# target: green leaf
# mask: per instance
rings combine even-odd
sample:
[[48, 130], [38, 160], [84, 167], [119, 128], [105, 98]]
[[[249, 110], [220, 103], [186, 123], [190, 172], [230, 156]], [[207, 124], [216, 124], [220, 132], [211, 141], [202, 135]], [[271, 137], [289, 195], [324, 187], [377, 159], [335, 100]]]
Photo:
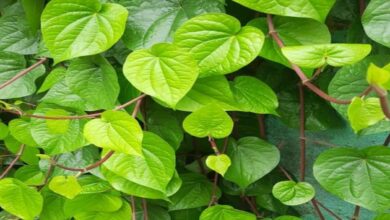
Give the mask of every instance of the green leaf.
[[377, 98], [369, 98], [363, 99], [359, 97], [355, 97], [349, 106], [348, 111], [348, 118], [350, 122], [351, 126], [356, 133], [363, 129], [373, 125], [385, 118], [385, 116], [383, 112], [380, 104], [380, 100]]
[[119, 84], [115, 69], [110, 64], [106, 59], [101, 56], [92, 56], [88, 57], [84, 57], [72, 60], [66, 73], [65, 79], [67, 84], [72, 92], [85, 101], [85, 105], [89, 106], [88, 110], [110, 109], [114, 108], [117, 99], [119, 94]]
[[329, 0], [325, 1], [319, 0], [293, 0], [295, 1], [285, 0], [278, 1], [270, 0], [232, 0], [240, 4], [257, 11], [269, 14], [273, 14], [291, 17], [301, 17], [312, 18], [319, 21], [324, 22], [330, 10], [335, 2], [335, 0]]
[[[44, 74], [45, 70], [44, 66], [42, 64], [27, 74], [21, 77], [9, 85], [1, 89], [0, 99], [8, 99], [22, 97], [30, 95], [35, 92], [36, 88], [34, 81], [40, 76]], [[9, 52], [0, 51], [0, 84], [5, 83], [21, 71], [23, 71], [28, 65], [25, 60], [24, 56]]]
[[20, 181], [16, 179], [10, 178], [6, 178], [1, 180], [0, 181], [0, 207], [10, 213], [20, 218], [28, 220], [32, 220], [39, 215], [42, 209], [43, 203], [43, 199], [41, 195], [34, 189], [30, 188]]
[[0, 140], [2, 140], [8, 136], [9, 131], [8, 126], [0, 121]]
[[370, 53], [371, 49], [371, 45], [367, 44], [317, 44], [319, 45], [290, 46], [282, 48], [282, 53], [293, 63], [303, 67], [310, 68], [316, 68], [321, 67], [327, 64], [333, 66], [337, 67], [355, 63], [363, 59]]
[[132, 211], [130, 206], [127, 202], [123, 201], [122, 206], [119, 210], [112, 212], [83, 212], [79, 213], [74, 216], [75, 220], [108, 220], [106, 219], [114, 220], [118, 220], [131, 219], [131, 215]]
[[388, 47], [390, 47], [390, 36], [389, 32], [384, 30], [389, 30], [390, 26], [389, 22], [390, 16], [390, 2], [385, 0], [373, 0], [369, 2], [369, 3], [363, 14], [362, 19], [362, 23], [365, 31], [368, 36], [375, 41]]
[[[160, 0], [149, 0], [145, 1], [139, 0], [119, 0], [118, 2], [127, 8], [129, 14], [124, 35], [122, 38], [127, 47], [133, 50], [137, 49], [150, 47], [154, 44], [164, 42], [171, 41], [174, 33], [184, 22], [193, 17], [201, 14], [213, 12], [224, 12], [224, 2], [217, 0], [184, 0], [180, 1]], [[145, 19], [146, 16], [149, 19]]]
[[[69, 128], [70, 120], [46, 120], [46, 125], [49, 132], [53, 134], [62, 134], [66, 133]], [[49, 109], [45, 114], [45, 116], [49, 117], [54, 116], [65, 116], [63, 117], [69, 116], [69, 113], [66, 111], [62, 109]]]
[[115, 151], [124, 153], [129, 154], [141, 156], [142, 154], [142, 147], [141, 147], [143, 136], [142, 129], [136, 120], [127, 113], [126, 112], [109, 110], [103, 113], [102, 114], [100, 119], [94, 119], [90, 121], [85, 125], [84, 130], [84, 135], [87, 140], [95, 145], [99, 147], [110, 149]]
[[316, 160], [313, 168], [314, 176], [319, 183], [329, 192], [350, 203], [375, 211], [381, 212], [390, 208], [390, 194], [389, 196], [390, 186], [388, 183], [390, 176], [390, 149], [382, 146], [366, 147], [360, 150], [355, 148], [346, 148], [346, 147], [330, 149], [321, 154]]
[[256, 58], [260, 51], [264, 42], [264, 35], [259, 29], [248, 26], [241, 28], [240, 21], [229, 15], [218, 13], [214, 13], [197, 16], [184, 23], [177, 31], [174, 38], [174, 43], [192, 53], [194, 57], [198, 62], [200, 70], [200, 77], [228, 74], [240, 69], [248, 64]]
[[45, 0], [37, 0], [33, 1], [29, 0], [22, 0], [21, 2], [26, 15], [26, 19], [28, 22], [32, 33], [36, 33], [38, 31], [40, 24], [40, 20], [41, 14], [43, 10], [45, 2]]
[[390, 213], [384, 213], [377, 215], [374, 220], [386, 220], [390, 218]]
[[[37, 148], [27, 147], [26, 147], [21, 157], [20, 156], [21, 161], [31, 165], [35, 165], [38, 164], [39, 160], [39, 158], [35, 155], [39, 153], [39, 151]], [[8, 135], [4, 140], [5, 145], [8, 150], [12, 153], [15, 154], [19, 151], [21, 144], [21, 143], [14, 139], [12, 136]]]
[[371, 63], [368, 68], [367, 73], [367, 82], [371, 85], [379, 86], [380, 87], [385, 90], [390, 89], [390, 82], [389, 84], [390, 78], [390, 65], [387, 67], [381, 68], [372, 63]]
[[276, 108], [278, 107], [278, 103], [277, 96], [269, 86], [261, 81], [253, 77], [245, 76], [240, 76], [235, 78], [232, 84], [231, 88], [237, 103], [236, 105], [240, 111], [251, 112], [261, 114], [276, 114]]
[[315, 191], [312, 185], [306, 182], [283, 181], [275, 184], [272, 190], [272, 194], [284, 204], [290, 206], [294, 206], [303, 204], [308, 202], [313, 199], [315, 195]]
[[37, 93], [41, 93], [46, 91], [48, 90], [57, 83], [64, 79], [64, 78], [66, 74], [66, 68], [64, 67], [58, 67], [54, 69], [53, 69], [50, 73], [45, 79], [41, 86], [38, 90]]
[[[185, 174], [181, 174], [180, 177], [183, 181], [182, 185], [179, 190], [179, 191], [169, 198], [172, 203], [168, 207], [170, 211], [187, 209], [196, 208], [208, 205], [212, 197], [213, 185], [205, 176], [199, 174], [193, 173], [187, 173]], [[217, 188], [216, 194], [215, 194], [218, 199], [221, 195], [221, 191]]]
[[73, 199], [80, 193], [82, 189], [75, 176], [56, 176], [51, 179], [51, 180], [48, 186], [52, 191], [65, 197], [69, 199]]
[[42, 14], [41, 20], [42, 32], [45, 43], [56, 63], [77, 57], [97, 54], [105, 51], [115, 44], [120, 38], [124, 32], [126, 20], [128, 13], [126, 9], [120, 5], [108, 3], [103, 4], [98, 0], [87, 0], [83, 1], [73, 0], [52, 0], [46, 6]]
[[82, 192], [81, 190], [80, 194], [86, 194], [101, 193], [106, 192], [111, 190], [112, 188], [108, 182], [95, 176], [91, 175], [84, 175], [78, 180], [81, 186]]
[[191, 55], [175, 45], [166, 43], [160, 43], [153, 46], [149, 49], [138, 50], [130, 54], [127, 58], [123, 68], [123, 71], [126, 77], [134, 87], [141, 91], [158, 99], [168, 104], [169, 106], [174, 107], [181, 98], [190, 90], [198, 75], [198, 68], [196, 62]]
[[26, 165], [21, 167], [15, 172], [14, 177], [25, 183], [27, 185], [39, 185], [43, 183], [44, 181], [45, 176], [43, 172], [40, 169], [38, 165]]
[[[327, 44], [331, 43], [331, 38], [330, 33], [327, 26], [324, 24], [315, 20], [306, 18], [301, 18], [285, 17], [275, 16], [273, 18], [274, 28], [280, 38], [283, 42], [285, 46], [311, 45], [316, 44]], [[283, 64], [285, 66], [290, 67], [291, 65], [288, 60], [284, 57], [278, 44], [274, 41], [272, 37], [269, 36], [265, 38], [264, 45], [259, 55], [269, 60], [279, 63]], [[248, 25], [256, 27], [263, 31], [263, 33], [268, 33], [269, 31], [266, 18], [257, 18], [250, 21]]]
[[125, 192], [129, 194], [145, 198], [165, 198], [163, 197], [168, 191], [168, 186], [175, 172], [175, 160], [174, 151], [171, 146], [158, 136], [150, 132], [145, 132], [142, 144], [142, 153], [144, 157], [119, 153], [114, 153], [112, 157], [105, 162], [102, 170], [103, 174], [115, 189]]
[[208, 167], [223, 176], [231, 165], [231, 161], [228, 155], [224, 154], [219, 154], [221, 155], [209, 155], [207, 158], [205, 162]]
[[295, 216], [287, 215], [282, 215], [284, 216], [279, 216], [273, 220], [303, 220], [300, 218]]
[[239, 210], [227, 205], [215, 205], [204, 210], [201, 215], [199, 219], [202, 220], [225, 220], [229, 219], [244, 220], [256, 220], [256, 216], [251, 213]]
[[[37, 118], [31, 118], [31, 134], [33, 138], [38, 145], [45, 150], [46, 153], [52, 155], [73, 151], [80, 148], [86, 144], [82, 134], [82, 128], [84, 124], [84, 120], [70, 120], [67, 122], [62, 122], [61, 120], [41, 119]], [[34, 113], [36, 115], [44, 116], [53, 111], [57, 112], [56, 106], [42, 104], [37, 107]], [[56, 126], [64, 126], [64, 123], [68, 124], [67, 128], [63, 130]], [[58, 110], [64, 113], [65, 112], [70, 115], [74, 115], [73, 113], [63, 110]], [[47, 122], [51, 120], [51, 122]]]
[[67, 219], [67, 217], [65, 213], [64, 212], [63, 208], [66, 198], [59, 195], [51, 191], [46, 187], [44, 187], [41, 192], [44, 199], [43, 208], [41, 213], [39, 217], [40, 220], [60, 220]]
[[222, 110], [222, 109], [215, 105], [208, 105], [192, 113], [185, 118], [183, 122], [183, 127], [186, 132], [195, 137], [203, 138], [204, 137], [223, 138], [229, 136], [233, 129], [233, 121], [227, 113]]
[[278, 164], [280, 159], [279, 150], [273, 145], [263, 140], [256, 137], [244, 137], [236, 142], [232, 138], [229, 144], [227, 150], [227, 155], [231, 158], [232, 164], [229, 168], [224, 177], [224, 178], [237, 184], [243, 189], [247, 187], [251, 184], [263, 177], [268, 173], [272, 171]]

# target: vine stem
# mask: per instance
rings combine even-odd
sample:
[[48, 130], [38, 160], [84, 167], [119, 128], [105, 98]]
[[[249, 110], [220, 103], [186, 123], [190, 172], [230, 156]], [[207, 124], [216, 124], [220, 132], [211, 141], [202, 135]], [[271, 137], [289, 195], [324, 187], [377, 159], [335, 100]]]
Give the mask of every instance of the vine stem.
[[352, 220], [358, 220], [359, 219], [360, 211], [360, 206], [357, 206], [356, 204], [353, 215], [351, 219]]
[[359, 0], [359, 8], [360, 16], [362, 16], [363, 15], [366, 8], [366, 1], [364, 0]]
[[[301, 80], [303, 85], [305, 86], [322, 98], [330, 102], [332, 102], [338, 104], [350, 104], [352, 100], [343, 100], [337, 99], [329, 95], [310, 82], [310, 80], [304, 73], [300, 67], [290, 61], [289, 60], [292, 69], [293, 69]], [[276, 31], [273, 22], [271, 14], [267, 14], [267, 22], [269, 30], [269, 34], [274, 40], [280, 48], [286, 47], [285, 46], [283, 42]]]
[[216, 195], [217, 190], [218, 178], [219, 177], [218, 173], [215, 172], [213, 182], [212, 194], [211, 199], [208, 205], [208, 207], [209, 207], [216, 204], [218, 200], [217, 196]]
[[256, 216], [257, 219], [259, 219], [263, 217], [259, 212], [256, 207], [253, 203], [248, 197], [249, 196], [243, 196], [243, 198], [247, 203], [249, 206], [251, 210]]
[[311, 202], [320, 219], [321, 220], [325, 220], [325, 219], [318, 205], [317, 200], [313, 199], [312, 198]]
[[47, 61], [47, 58], [41, 58], [35, 63], [29, 67], [21, 71], [10, 79], [5, 82], [4, 83], [0, 85], [0, 90], [11, 84], [17, 80], [30, 72], [40, 65]]
[[256, 117], [258, 118], [259, 130], [259, 137], [264, 140], [266, 140], [266, 135], [265, 120], [265, 115], [261, 114], [260, 114]]
[[130, 197], [131, 203], [132, 211], [131, 215], [132, 213], [132, 220], [136, 220], [136, 208], [134, 196], [132, 196]]
[[300, 113], [300, 180], [303, 181], [305, 180], [306, 157], [306, 147], [305, 128], [305, 106], [304, 89], [302, 85], [301, 84], [297, 87], [299, 87], [300, 110], [299, 109]]
[[143, 215], [144, 219], [143, 217], [144, 220], [148, 220], [148, 210], [147, 203], [146, 199], [142, 198]]
[[6, 176], [16, 163], [19, 159], [23, 153], [25, 149], [25, 145], [23, 144], [21, 144], [19, 149], [15, 157], [4, 171], [1, 173], [0, 178], [1, 179], [2, 179]]
[[317, 200], [316, 199], [317, 204], [321, 207], [331, 215], [334, 217], [338, 220], [342, 220], [342, 218], [340, 217], [331, 210], [324, 205], [320, 202]]
[[210, 136], [209, 135], [208, 139], [211, 146], [211, 147], [215, 153], [216, 155], [220, 155], [221, 154], [219, 150], [218, 149], [217, 145], [214, 139]]
[[384, 146], [388, 146], [390, 143], [390, 133], [385, 140], [384, 142]]
[[383, 112], [388, 119], [390, 119], [390, 111], [388, 102], [387, 97], [387, 91], [384, 90], [376, 86], [372, 86], [373, 90], [375, 91], [378, 96], [380, 100], [380, 104]]

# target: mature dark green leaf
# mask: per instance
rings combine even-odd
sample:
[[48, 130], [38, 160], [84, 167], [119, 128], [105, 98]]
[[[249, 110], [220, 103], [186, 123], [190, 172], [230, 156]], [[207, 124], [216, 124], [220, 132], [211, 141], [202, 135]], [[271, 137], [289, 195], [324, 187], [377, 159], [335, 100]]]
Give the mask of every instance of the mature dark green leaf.
[[74, 216], [75, 220], [118, 220], [131, 219], [131, 215], [132, 211], [130, 206], [127, 202], [123, 201], [122, 206], [119, 210], [112, 212], [103, 212], [99, 211], [95, 212], [83, 212], [79, 213]]
[[0, 121], [0, 140], [1, 140], [5, 139], [8, 135], [10, 131], [9, 130], [8, 126]]
[[362, 21], [363, 26], [366, 33], [369, 37], [377, 42], [382, 44], [390, 48], [390, 34], [388, 31], [390, 28], [390, 23], [388, 22], [390, 18], [390, 2], [385, 0], [371, 0], [363, 14]]
[[43, 183], [44, 181], [44, 174], [40, 169], [38, 165], [25, 165], [27, 166], [23, 166], [20, 168], [15, 172], [14, 177], [25, 183], [27, 185], [39, 185]]
[[40, 26], [40, 20], [41, 14], [43, 10], [45, 2], [45, 0], [37, 0], [33, 1], [29, 0], [22, 0], [21, 3], [25, 12], [26, 16], [26, 19], [29, 24], [31, 32], [35, 34], [38, 30]]
[[44, 200], [43, 207], [42, 211], [39, 217], [40, 220], [62, 220], [67, 219], [67, 217], [63, 209], [63, 208], [66, 198], [54, 193], [51, 191], [46, 187], [42, 189], [42, 195]]
[[52, 70], [49, 75], [46, 76], [45, 80], [40, 87], [37, 92], [38, 93], [44, 92], [48, 90], [53, 86], [64, 79], [64, 78], [66, 74], [66, 68], [64, 67], [57, 67]]
[[34, 140], [31, 134], [31, 124], [30, 119], [25, 118], [21, 118], [19, 119], [14, 119], [9, 122], [9, 130], [11, 135], [18, 141], [29, 146], [33, 147], [37, 146], [37, 144]]

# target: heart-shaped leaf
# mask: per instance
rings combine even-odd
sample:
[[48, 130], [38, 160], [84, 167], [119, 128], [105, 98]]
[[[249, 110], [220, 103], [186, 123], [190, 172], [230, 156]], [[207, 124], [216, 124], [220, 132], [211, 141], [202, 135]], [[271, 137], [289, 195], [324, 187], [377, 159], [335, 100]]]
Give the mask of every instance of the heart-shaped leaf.
[[365, 32], [369, 37], [377, 42], [386, 46], [390, 48], [390, 41], [389, 34], [388, 30], [390, 29], [390, 23], [388, 22], [390, 18], [390, 2], [386, 0], [371, 0], [366, 8], [362, 17], [362, 22]]
[[277, 183], [273, 186], [272, 193], [273, 194], [275, 198], [279, 199], [282, 203], [286, 205], [293, 206], [300, 205], [308, 202], [313, 199], [315, 195], [315, 191], [312, 185], [306, 182], [283, 181]]
[[200, 77], [204, 77], [214, 75], [221, 75], [233, 72], [243, 67], [248, 64], [256, 58], [260, 51], [264, 42], [264, 35], [259, 29], [249, 26], [241, 28], [240, 21], [229, 15], [218, 13], [201, 15], [191, 19], [178, 29], [174, 37], [174, 43], [192, 53], [198, 62], [200, 70]]
[[117, 220], [132, 219], [131, 212], [132, 214], [132, 210], [128, 202], [123, 201], [122, 206], [119, 210], [112, 212], [99, 212], [101, 211], [93, 212], [81, 212], [75, 215], [74, 218], [78, 220], [106, 220], [108, 219], [113, 220]]
[[243, 189], [261, 178], [270, 172], [276, 167], [279, 162], [280, 158], [280, 154], [278, 149], [273, 145], [263, 140], [256, 137], [244, 137], [237, 141], [237, 142], [230, 138], [229, 144], [227, 148], [227, 155], [231, 158], [232, 164], [229, 168], [224, 177], [224, 178], [237, 184]]
[[209, 155], [205, 161], [207, 166], [212, 170], [224, 176], [224, 175], [230, 166], [231, 165], [231, 161], [228, 155], [224, 154], [219, 154], [221, 155]]
[[202, 220], [225, 220], [230, 219], [249, 220], [256, 220], [256, 216], [251, 213], [236, 209], [230, 206], [226, 205], [215, 205], [204, 210], [201, 215], [199, 219]]
[[183, 122], [183, 127], [186, 132], [193, 136], [201, 138], [209, 136], [215, 138], [223, 138], [227, 136], [232, 132], [233, 126], [233, 121], [229, 115], [219, 107], [215, 104], [211, 104], [204, 107], [192, 113], [185, 118]]
[[367, 73], [367, 82], [371, 85], [379, 86], [381, 88], [386, 90], [390, 89], [390, 64], [382, 68], [379, 67], [372, 63], [371, 63], [368, 68]]
[[311, 68], [316, 68], [321, 67], [327, 64], [333, 66], [337, 67], [355, 63], [363, 59], [370, 53], [371, 49], [371, 45], [367, 44], [318, 44], [316, 45], [294, 46], [290, 46], [282, 48], [282, 52], [284, 56], [293, 63], [298, 65], [302, 67]]
[[288, 0], [279, 1], [269, 0], [232, 0], [247, 7], [264, 13], [275, 14], [284, 16], [295, 17], [303, 17], [312, 18], [316, 20], [324, 22], [326, 18], [328, 13], [332, 7], [336, 0], [325, 0], [327, 1], [319, 0], [296, 0], [292, 1]]
[[382, 146], [366, 147], [360, 150], [355, 148], [336, 148], [325, 151], [316, 159], [313, 169], [314, 177], [326, 190], [344, 200], [353, 204], [378, 212], [384, 211], [390, 208], [390, 186], [388, 182], [390, 178], [390, 149]]
[[75, 176], [55, 176], [50, 182], [48, 186], [52, 191], [65, 197], [69, 199], [73, 199], [74, 198], [80, 193], [82, 189]]
[[2, 140], [8, 136], [9, 132], [9, 130], [6, 124], [5, 124], [0, 121], [0, 140]]
[[198, 69], [197, 64], [190, 54], [174, 45], [166, 43], [161, 43], [153, 46], [150, 49], [138, 50], [130, 54], [127, 58], [123, 68], [123, 71], [126, 77], [134, 87], [141, 91], [158, 99], [166, 103], [174, 108], [177, 103], [191, 88], [195, 82], [198, 75]]
[[42, 33], [45, 44], [54, 58], [56, 63], [77, 57], [91, 55], [100, 53], [108, 49], [118, 41], [122, 35], [125, 29], [125, 25], [128, 13], [125, 7], [118, 4], [106, 3], [102, 4], [99, 0], [86, 0], [82, 1], [76, 0], [52, 0], [46, 5], [41, 18]]
[[141, 156], [142, 154], [142, 142], [143, 134], [142, 129], [138, 123], [135, 119], [125, 112], [108, 110], [110, 111], [103, 112], [100, 119], [94, 119], [90, 121], [85, 125], [84, 130], [84, 135], [87, 140], [95, 145], [99, 147], [110, 149], [119, 152]]
[[6, 211], [20, 218], [27, 220], [33, 220], [41, 212], [43, 204], [43, 199], [41, 195], [34, 189], [30, 188], [20, 181], [16, 179], [11, 178], [8, 178], [0, 180], [0, 207]]
[[352, 101], [348, 108], [348, 118], [352, 128], [356, 133], [363, 129], [373, 125], [385, 118], [385, 116], [381, 107], [379, 98], [369, 98], [363, 99], [359, 97], [355, 97]]

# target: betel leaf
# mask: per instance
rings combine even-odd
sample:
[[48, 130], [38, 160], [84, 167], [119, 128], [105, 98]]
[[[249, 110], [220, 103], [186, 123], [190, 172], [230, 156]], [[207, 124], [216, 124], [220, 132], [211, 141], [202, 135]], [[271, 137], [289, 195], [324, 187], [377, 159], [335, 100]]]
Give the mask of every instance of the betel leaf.
[[80, 193], [82, 189], [75, 176], [56, 176], [51, 179], [51, 180], [48, 186], [52, 191], [65, 197], [69, 199], [73, 199], [74, 198]]
[[[187, 209], [196, 208], [208, 205], [213, 194], [213, 184], [204, 176], [199, 174], [193, 173], [187, 173], [179, 175], [183, 182], [179, 190], [179, 191], [169, 198], [171, 202], [168, 207], [170, 211]], [[215, 196], [218, 198], [222, 195], [220, 191], [217, 187]]]
[[[326, 44], [331, 43], [331, 37], [328, 28], [325, 24], [319, 22], [312, 19], [305, 18], [301, 18], [285, 17], [276, 16], [273, 18], [274, 28], [280, 38], [283, 42], [285, 46], [311, 45], [316, 44]], [[288, 67], [291, 66], [289, 62], [283, 55], [278, 45], [271, 36], [267, 35], [265, 39], [264, 45], [259, 55], [265, 58], [275, 62], [280, 63]], [[267, 23], [266, 18], [257, 18], [251, 21], [247, 24], [261, 29], [264, 33], [268, 33], [269, 31]]]
[[296, 182], [289, 180], [291, 181], [285, 181], [279, 182], [274, 185], [272, 190], [272, 194], [284, 204], [286, 205], [293, 206], [300, 205], [305, 203], [313, 199], [315, 195], [315, 191], [312, 185], [306, 182]]
[[64, 203], [66, 199], [66, 198], [59, 195], [53, 192], [46, 187], [42, 188], [41, 193], [43, 197], [44, 200], [42, 212], [40, 213], [39, 220], [67, 219], [67, 217], [63, 209]]
[[232, 132], [233, 128], [233, 121], [229, 115], [216, 105], [210, 104], [192, 113], [185, 118], [183, 122], [183, 127], [186, 132], [193, 136], [201, 138], [206, 137], [219, 138], [223, 138], [227, 136]]
[[355, 97], [352, 101], [348, 108], [348, 118], [352, 128], [356, 133], [363, 129], [373, 125], [384, 119], [385, 117], [381, 107], [379, 98], [366, 98], [364, 99], [359, 97]]
[[257, 79], [253, 77], [247, 76], [240, 76], [235, 78], [231, 86], [232, 91], [235, 99], [238, 110], [243, 111], [256, 113], [261, 114], [277, 114], [276, 109], [278, 106], [278, 102], [276, 94], [272, 90], [268, 85]]
[[41, 212], [43, 204], [43, 199], [41, 195], [34, 189], [30, 188], [20, 181], [16, 179], [11, 178], [8, 178], [0, 180], [0, 207], [10, 213], [20, 218], [28, 220], [33, 220]]
[[390, 149], [383, 146], [374, 146], [361, 149], [343, 147], [331, 149], [324, 152], [316, 159], [313, 169], [314, 175], [316, 179], [326, 190], [344, 200], [353, 204], [375, 211], [381, 212], [390, 208], [390, 185], [387, 183], [390, 178]]
[[200, 70], [200, 77], [228, 74], [237, 70], [248, 64], [256, 58], [260, 51], [264, 42], [264, 35], [259, 29], [249, 26], [241, 27], [239, 20], [229, 15], [218, 13], [199, 15], [191, 19], [184, 23], [176, 32], [174, 38], [174, 43], [190, 52], [198, 62]]
[[181, 98], [190, 90], [196, 79], [199, 73], [196, 61], [195, 61], [191, 55], [175, 45], [166, 43], [154, 44], [150, 49], [138, 50], [130, 54], [127, 58], [123, 67], [123, 71], [126, 77], [134, 87], [141, 91], [158, 99], [168, 104], [169, 106], [174, 107]]
[[0, 140], [2, 140], [8, 136], [9, 132], [8, 126], [2, 122], [0, 120]]
[[209, 155], [206, 160], [205, 162], [208, 167], [223, 176], [231, 165], [231, 161], [228, 155], [224, 154], [221, 154], [217, 155]]
[[254, 10], [266, 13], [292, 17], [301, 17], [312, 18], [319, 21], [324, 22], [330, 10], [335, 2], [335, 0], [329, 0], [325, 1], [319, 0], [293, 0], [295, 1], [285, 0], [278, 1], [270, 0], [232, 0]]
[[65, 77], [66, 73], [66, 68], [61, 66], [62, 67], [57, 67], [52, 70], [46, 77], [40, 88], [38, 89], [37, 93], [39, 93], [44, 92], [48, 90], [57, 83], [61, 81]]
[[[171, 41], [174, 33], [184, 22], [193, 17], [201, 14], [213, 12], [224, 12], [224, 1], [218, 0], [183, 0], [179, 1], [161, 0], [119, 0], [116, 1], [126, 7], [129, 12], [125, 32], [122, 38], [127, 47], [133, 50], [143, 48], [147, 48], [157, 43]], [[149, 19], [145, 19], [146, 16]]]
[[85, 104], [89, 106], [89, 110], [108, 109], [113, 109], [119, 94], [119, 84], [115, 69], [110, 64], [106, 59], [101, 56], [95, 55], [97, 56], [84, 57], [72, 60], [66, 73], [65, 79], [67, 84], [72, 92], [84, 100]]
[[355, 63], [361, 60], [367, 56], [371, 51], [371, 45], [367, 44], [318, 44], [316, 45], [290, 46], [282, 48], [282, 53], [293, 63], [299, 66], [309, 68], [316, 68], [321, 67], [327, 64], [333, 66], [337, 67]]
[[233, 220], [256, 220], [256, 216], [254, 214], [247, 212], [241, 210], [235, 209], [231, 206], [225, 205], [214, 205], [216, 206], [209, 207], [203, 211], [199, 219], [202, 220], [228, 220], [226, 219]]
[[30, 119], [24, 118], [20, 118], [18, 119], [14, 119], [9, 122], [9, 130], [12, 136], [18, 141], [29, 146], [35, 147], [37, 144], [34, 140], [31, 134], [31, 124]]
[[[27, 74], [21, 77], [9, 85], [1, 89], [0, 95], [0, 99], [8, 99], [22, 97], [30, 95], [35, 92], [36, 88], [34, 81], [40, 76], [44, 74], [45, 70], [44, 66], [41, 65], [36, 68]], [[0, 51], [0, 84], [5, 83], [21, 71], [25, 69], [28, 65], [24, 57], [24, 56], [10, 52]]]
[[363, 14], [362, 19], [362, 23], [365, 31], [368, 36], [375, 41], [388, 47], [390, 47], [390, 35], [389, 31], [390, 26], [389, 22], [390, 16], [390, 2], [385, 0], [373, 0], [369, 2], [369, 3]]
[[45, 176], [43, 172], [40, 169], [38, 165], [25, 165], [27, 166], [23, 166], [20, 168], [15, 172], [14, 177], [25, 183], [27, 185], [39, 185], [43, 183], [45, 178]]
[[[31, 165], [35, 165], [38, 164], [39, 160], [39, 158], [35, 155], [39, 153], [39, 150], [36, 148], [29, 147], [25, 147], [25, 148], [22, 155], [21, 154], [20, 160], [26, 163]], [[10, 135], [9, 135], [3, 140], [5, 145], [9, 152], [13, 153], [14, 154], [18, 154], [16, 153], [20, 150], [21, 144], [21, 143], [16, 140]]]
[[[66, 129], [56, 127], [59, 126], [64, 125], [64, 122], [60, 120], [44, 119], [36, 118], [32, 118], [30, 126], [32, 136], [34, 140], [40, 147], [44, 149], [46, 153], [52, 155], [73, 151], [80, 148], [86, 144], [82, 134], [82, 128], [85, 122], [84, 120], [80, 120], [78, 119], [65, 122], [68, 125]], [[55, 106], [44, 104], [40, 104], [37, 108], [34, 113], [35, 115], [46, 116], [47, 112], [48, 113], [58, 108]], [[60, 111], [65, 112], [69, 115], [76, 115], [73, 113], [61, 109], [54, 111], [56, 112]], [[47, 120], [51, 120], [49, 124]], [[58, 128], [58, 129], [53, 130], [53, 128]]]
[[112, 157], [105, 162], [103, 166], [103, 174], [115, 189], [134, 195], [146, 198], [156, 198], [149, 195], [144, 195], [141, 188], [146, 188], [159, 192], [160, 196], [166, 194], [168, 190], [167, 187], [173, 176], [175, 171], [175, 160], [174, 151], [171, 146], [158, 136], [150, 132], [145, 132], [142, 144], [142, 151], [143, 157], [119, 153], [114, 153]]
[[141, 145], [143, 137], [143, 133], [141, 128], [137, 121], [126, 112], [109, 110], [110, 111], [103, 112], [100, 119], [94, 119], [90, 121], [85, 125], [84, 130], [84, 135], [87, 140], [95, 145], [99, 147], [110, 149], [119, 152], [142, 156], [142, 147]]
[[284, 216], [279, 216], [273, 220], [303, 220], [300, 218], [295, 216], [287, 215], [282, 215]]
[[91, 55], [101, 53], [108, 49], [118, 41], [124, 32], [126, 20], [128, 14], [127, 9], [118, 4], [106, 3], [102, 4], [99, 0], [87, 0], [83, 1], [75, 0], [52, 0], [46, 5], [41, 18], [42, 33], [45, 43], [56, 63], [77, 57]]
[[106, 220], [108, 219], [113, 220], [117, 220], [132, 219], [131, 215], [132, 211], [131, 207], [130, 206], [127, 202], [123, 201], [122, 206], [119, 210], [112, 212], [103, 212], [99, 211], [95, 212], [83, 212], [79, 213], [74, 216], [75, 220]]
[[43, 10], [45, 2], [45, 0], [37, 0], [33, 2], [29, 0], [22, 0], [21, 3], [23, 7], [24, 11], [26, 15], [26, 19], [29, 24], [31, 32], [35, 34], [38, 30], [40, 26], [40, 20], [41, 14]]
[[378, 86], [383, 89], [387, 90], [390, 89], [390, 65], [384, 66], [386, 67], [381, 68], [372, 63], [371, 63], [368, 68], [367, 73], [367, 82], [371, 85]]
[[229, 168], [224, 177], [224, 178], [237, 184], [242, 188], [246, 188], [247, 187], [264, 176], [275, 168], [279, 162], [280, 157], [279, 150], [273, 145], [259, 138], [255, 137], [244, 137], [237, 141], [237, 142], [232, 139], [230, 139], [226, 154], [231, 158], [232, 164]]
[[[69, 128], [69, 126], [70, 120], [46, 120], [46, 125], [49, 132], [55, 134], [62, 134], [66, 133]], [[66, 111], [62, 109], [49, 109], [49, 110], [45, 112], [45, 116], [51, 117], [52, 116], [56, 117], [62, 116], [64, 117], [69, 116], [69, 113]]]

